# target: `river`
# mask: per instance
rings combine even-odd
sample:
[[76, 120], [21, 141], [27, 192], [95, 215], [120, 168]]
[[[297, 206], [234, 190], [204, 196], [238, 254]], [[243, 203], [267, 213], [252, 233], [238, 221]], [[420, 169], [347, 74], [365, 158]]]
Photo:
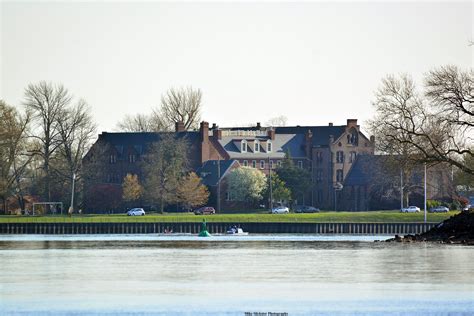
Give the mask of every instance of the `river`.
[[423, 243], [410, 244], [375, 242], [388, 236], [355, 236], [265, 235], [234, 237], [224, 236], [200, 239], [193, 236], [121, 235], [0, 235], [0, 315], [253, 315], [272, 315], [269, 313], [286, 313], [290, 315], [345, 315], [349, 314], [376, 315], [474, 314], [474, 247]]

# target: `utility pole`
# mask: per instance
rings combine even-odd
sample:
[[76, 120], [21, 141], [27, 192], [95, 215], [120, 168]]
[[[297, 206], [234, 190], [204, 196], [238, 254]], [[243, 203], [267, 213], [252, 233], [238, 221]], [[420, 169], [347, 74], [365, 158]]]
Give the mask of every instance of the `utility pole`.
[[218, 173], [217, 191], [217, 211], [220, 212], [220, 180], [221, 176], [220, 171], [220, 155], [218, 158], [218, 167], [217, 165]]
[[424, 167], [424, 223], [428, 222], [427, 221], [427, 165], [425, 162]]
[[400, 201], [400, 210], [404, 209], [403, 208], [403, 170], [401, 166], [400, 167], [400, 192], [401, 196]]
[[269, 175], [269, 206], [271, 212], [273, 208], [272, 185], [272, 172], [270, 162], [270, 157], [268, 157], [268, 161]]

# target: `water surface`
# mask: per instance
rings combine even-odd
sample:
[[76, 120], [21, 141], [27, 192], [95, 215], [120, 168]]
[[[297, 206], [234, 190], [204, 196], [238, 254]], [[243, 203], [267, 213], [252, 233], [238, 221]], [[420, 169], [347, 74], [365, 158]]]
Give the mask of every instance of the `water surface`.
[[190, 235], [171, 236], [147, 235], [73, 235], [67, 236], [49, 235], [2, 235], [0, 239], [0, 262], [2, 266], [0, 277], [0, 314], [11, 315], [35, 314], [54, 315], [70, 314], [113, 315], [243, 315], [247, 312], [285, 312], [289, 315], [339, 314], [474, 314], [474, 247], [433, 244], [408, 244], [372, 242], [376, 239], [383, 240], [388, 236], [331, 236], [291, 235], [219, 236], [204, 240]]

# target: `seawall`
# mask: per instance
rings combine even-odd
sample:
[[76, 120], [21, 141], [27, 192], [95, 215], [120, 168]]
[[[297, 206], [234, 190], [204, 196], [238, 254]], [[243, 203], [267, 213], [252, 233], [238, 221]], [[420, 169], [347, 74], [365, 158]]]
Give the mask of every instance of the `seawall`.
[[[245, 231], [251, 233], [276, 233], [291, 234], [295, 233], [312, 234], [368, 234], [385, 235], [420, 234], [426, 232], [438, 223], [319, 223], [286, 223], [288, 222], [276, 223], [207, 223], [208, 231], [212, 234], [225, 233], [228, 228], [233, 225], [238, 225]], [[151, 234], [164, 233], [166, 229], [174, 231], [172, 233], [188, 233], [195, 234], [199, 233], [201, 226], [201, 222], [177, 223], [128, 223], [0, 223], [0, 234]]]

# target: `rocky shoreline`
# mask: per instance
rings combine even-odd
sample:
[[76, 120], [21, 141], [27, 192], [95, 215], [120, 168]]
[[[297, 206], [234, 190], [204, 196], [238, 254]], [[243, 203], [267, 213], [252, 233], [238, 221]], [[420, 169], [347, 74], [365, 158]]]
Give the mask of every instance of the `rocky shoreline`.
[[387, 242], [436, 242], [450, 244], [459, 244], [474, 245], [474, 211], [463, 212], [448, 219], [440, 223], [430, 230], [422, 234], [400, 236], [398, 235], [391, 239], [387, 240]]

